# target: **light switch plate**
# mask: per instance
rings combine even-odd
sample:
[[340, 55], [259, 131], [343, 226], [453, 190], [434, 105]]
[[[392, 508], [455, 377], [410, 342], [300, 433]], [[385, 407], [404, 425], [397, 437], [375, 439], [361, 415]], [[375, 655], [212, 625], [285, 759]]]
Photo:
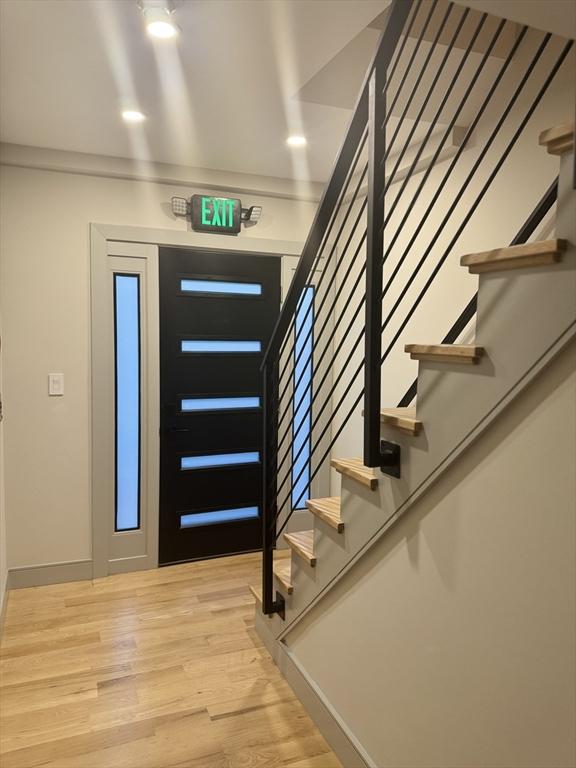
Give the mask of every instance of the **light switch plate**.
[[50, 373], [48, 377], [49, 389], [49, 396], [64, 396], [64, 373]]

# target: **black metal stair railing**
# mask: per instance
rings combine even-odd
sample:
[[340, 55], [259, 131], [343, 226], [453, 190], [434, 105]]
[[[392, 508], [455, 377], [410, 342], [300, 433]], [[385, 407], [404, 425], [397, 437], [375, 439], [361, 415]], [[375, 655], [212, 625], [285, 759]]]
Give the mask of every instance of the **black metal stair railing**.
[[[398, 456], [380, 441], [380, 411], [389, 376], [387, 365], [415, 315], [423, 317], [443, 265], [487, 214], [482, 207], [493, 188], [510, 174], [507, 164], [530, 120], [570, 50], [571, 43], [441, 0], [393, 0], [387, 21], [319, 207], [262, 366], [264, 385], [263, 523], [263, 612], [283, 614], [284, 600], [273, 588], [273, 555], [277, 540], [313, 490], [330, 495], [330, 459], [336, 444], [356, 442], [353, 417], [363, 401], [363, 464], [396, 475]], [[524, 242], [555, 201], [552, 187], [513, 242]], [[453, 342], [476, 312], [474, 297], [444, 340]], [[447, 153], [455, 126], [467, 125], [462, 140]], [[416, 393], [413, 383], [400, 402], [409, 405]]]

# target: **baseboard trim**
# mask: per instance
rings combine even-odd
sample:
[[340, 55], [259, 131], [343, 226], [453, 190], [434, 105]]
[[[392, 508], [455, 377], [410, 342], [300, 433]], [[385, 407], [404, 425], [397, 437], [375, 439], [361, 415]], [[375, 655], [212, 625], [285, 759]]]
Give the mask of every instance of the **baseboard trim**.
[[331, 706], [315, 683], [309, 677], [284, 643], [277, 641], [269, 626], [269, 619], [256, 607], [255, 628], [273, 659], [294, 692], [342, 764], [348, 768], [375, 768], [375, 764], [364, 751], [346, 725]]
[[9, 569], [7, 583], [7, 589], [19, 589], [74, 581], [89, 580], [93, 577], [93, 567], [92, 560], [79, 560], [75, 561], [68, 561], [19, 567]]
[[7, 574], [2, 594], [0, 596], [0, 637], [3, 630], [7, 607], [8, 601], [8, 574]]
[[154, 560], [147, 555], [137, 556], [108, 560], [108, 575], [121, 574], [139, 571], [142, 570], [148, 570], [159, 567], [158, 566], [157, 560]]

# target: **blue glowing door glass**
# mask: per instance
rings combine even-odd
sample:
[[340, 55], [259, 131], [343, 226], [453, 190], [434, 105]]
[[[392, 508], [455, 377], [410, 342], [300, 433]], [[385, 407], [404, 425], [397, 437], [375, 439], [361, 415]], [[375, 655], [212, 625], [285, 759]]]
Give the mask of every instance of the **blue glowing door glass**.
[[114, 274], [114, 327], [115, 351], [115, 531], [134, 530], [140, 528], [140, 321], [140, 310], [139, 305], [140, 279], [138, 274]]
[[309, 285], [304, 290], [297, 309], [295, 327], [293, 412], [294, 410], [293, 430], [294, 438], [293, 442], [292, 495], [292, 509], [305, 509], [306, 502], [310, 497], [311, 451], [312, 391], [313, 359], [314, 287]]

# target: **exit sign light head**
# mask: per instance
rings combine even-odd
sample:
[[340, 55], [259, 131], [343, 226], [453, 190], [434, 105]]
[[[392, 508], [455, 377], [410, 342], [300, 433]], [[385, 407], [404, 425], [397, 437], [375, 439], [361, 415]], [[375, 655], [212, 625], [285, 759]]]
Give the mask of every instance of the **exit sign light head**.
[[191, 201], [191, 219], [192, 227], [195, 231], [230, 234], [239, 234], [241, 227], [242, 208], [240, 199], [197, 195], [193, 195]]

